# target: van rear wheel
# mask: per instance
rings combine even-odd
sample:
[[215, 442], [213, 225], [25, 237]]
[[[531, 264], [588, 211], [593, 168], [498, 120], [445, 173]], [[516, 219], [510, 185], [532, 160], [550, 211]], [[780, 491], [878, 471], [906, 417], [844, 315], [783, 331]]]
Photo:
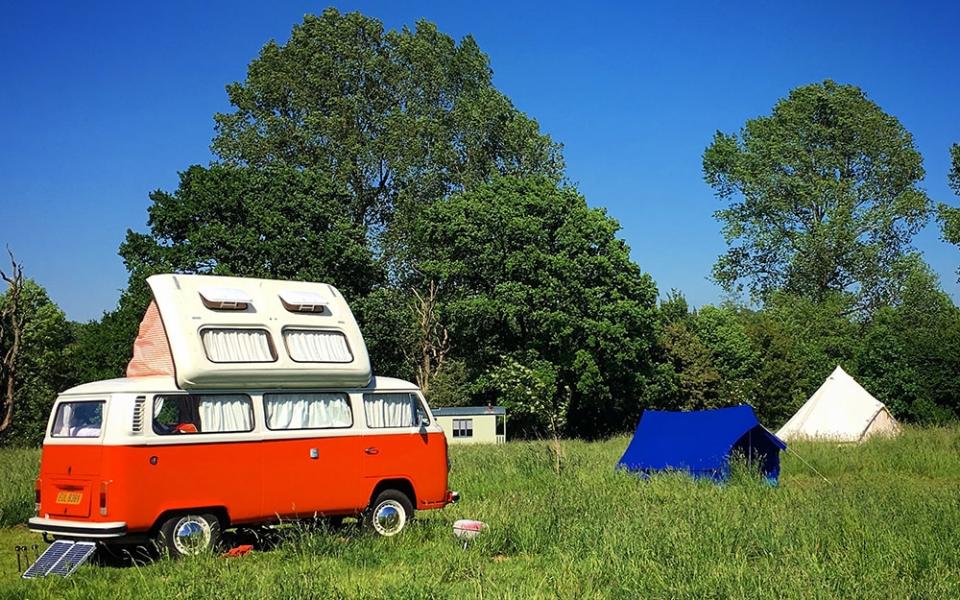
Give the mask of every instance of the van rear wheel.
[[221, 537], [221, 525], [219, 520], [215, 515], [207, 513], [200, 514], [181, 514], [170, 517], [164, 522], [159, 531], [158, 542], [162, 551], [166, 551], [172, 558], [179, 558], [198, 555], [212, 551], [219, 545]]
[[381, 491], [364, 515], [363, 523], [367, 530], [371, 530], [384, 537], [390, 537], [400, 533], [412, 518], [414, 513], [411, 501], [404, 493], [393, 489]]

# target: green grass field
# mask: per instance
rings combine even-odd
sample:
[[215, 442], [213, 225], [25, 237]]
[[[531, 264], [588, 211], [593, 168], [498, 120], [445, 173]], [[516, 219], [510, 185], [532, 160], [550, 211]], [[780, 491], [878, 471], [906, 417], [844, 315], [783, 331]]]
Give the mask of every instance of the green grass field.
[[[675, 475], [643, 481], [612, 468], [628, 440], [622, 437], [600, 443], [564, 442], [565, 466], [557, 477], [546, 444], [536, 442], [453, 449], [452, 487], [463, 492], [463, 502], [445, 510], [420, 513], [416, 522], [398, 538], [378, 539], [350, 530], [335, 533], [291, 527], [277, 547], [236, 559], [211, 557], [125, 568], [85, 566], [68, 579], [20, 581], [13, 546], [40, 540], [16, 524], [30, 516], [38, 451], [0, 451], [0, 470], [6, 478], [0, 491], [0, 598], [232, 598], [554, 598], [612, 597], [631, 598], [960, 598], [960, 428], [909, 430], [897, 440], [877, 440], [858, 447], [798, 444], [793, 448], [832, 482], [826, 483], [790, 454], [785, 456], [780, 487], [771, 488], [743, 473], [723, 486]], [[465, 550], [452, 537], [451, 523], [458, 518], [479, 518], [491, 529]]]

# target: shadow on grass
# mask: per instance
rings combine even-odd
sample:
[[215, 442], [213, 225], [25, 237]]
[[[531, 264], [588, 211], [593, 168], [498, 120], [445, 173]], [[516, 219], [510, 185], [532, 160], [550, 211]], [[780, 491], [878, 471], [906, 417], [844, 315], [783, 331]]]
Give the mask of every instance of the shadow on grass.
[[[347, 540], [364, 534], [359, 519], [346, 518], [341, 520], [311, 519], [283, 522], [272, 525], [253, 527], [237, 527], [223, 532], [220, 543], [215, 552], [219, 553], [241, 546], [250, 545], [254, 551], [265, 552], [288, 546], [294, 546], [309, 543], [310, 538], [333, 536]], [[161, 560], [169, 560], [168, 553], [154, 539], [137, 543], [115, 544], [99, 544], [93, 563], [101, 567], [123, 569], [146, 566]]]

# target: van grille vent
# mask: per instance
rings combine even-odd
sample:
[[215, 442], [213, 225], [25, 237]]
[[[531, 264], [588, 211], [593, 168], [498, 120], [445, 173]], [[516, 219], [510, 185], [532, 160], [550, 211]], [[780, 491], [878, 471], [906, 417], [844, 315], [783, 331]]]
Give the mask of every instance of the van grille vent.
[[132, 423], [132, 431], [135, 433], [142, 433], [143, 427], [146, 396], [138, 396], [135, 401]]

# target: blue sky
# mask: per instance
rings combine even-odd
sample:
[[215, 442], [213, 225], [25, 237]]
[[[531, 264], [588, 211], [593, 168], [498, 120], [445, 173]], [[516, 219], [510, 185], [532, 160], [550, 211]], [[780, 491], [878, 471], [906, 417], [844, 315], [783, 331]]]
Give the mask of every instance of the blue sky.
[[[564, 146], [569, 176], [593, 206], [604, 206], [620, 223], [635, 260], [655, 278], [661, 290], [682, 289], [694, 305], [719, 301], [722, 292], [706, 278], [724, 244], [712, 214], [720, 205], [702, 179], [700, 157], [715, 130], [736, 131], [746, 119], [768, 113], [774, 102], [796, 86], [829, 78], [857, 85], [913, 133], [928, 170], [924, 187], [935, 201], [960, 202], [947, 188], [948, 146], [960, 140], [960, 4], [947, 2], [645, 3], [335, 2], [342, 11], [360, 10], [396, 28], [426, 17], [456, 39], [471, 33], [490, 57], [497, 86]], [[214, 112], [228, 110], [224, 84], [243, 78], [246, 66], [268, 39], [284, 40], [306, 12], [321, 12], [327, 3], [242, 1], [91, 4], [42, 2], [7, 2], [0, 27], [0, 242], [13, 248], [29, 274], [43, 284], [71, 319], [92, 319], [114, 306], [127, 277], [116, 251], [127, 228], [144, 230], [149, 190], [175, 188], [178, 172], [193, 163], [209, 163]], [[933, 223], [915, 241], [956, 301], [960, 299], [956, 275], [960, 252], [941, 241]]]

